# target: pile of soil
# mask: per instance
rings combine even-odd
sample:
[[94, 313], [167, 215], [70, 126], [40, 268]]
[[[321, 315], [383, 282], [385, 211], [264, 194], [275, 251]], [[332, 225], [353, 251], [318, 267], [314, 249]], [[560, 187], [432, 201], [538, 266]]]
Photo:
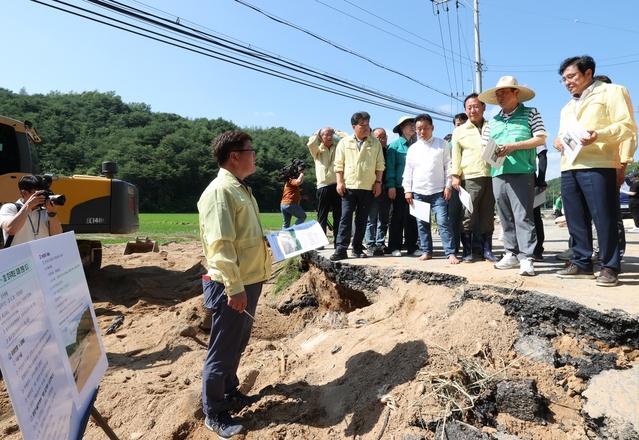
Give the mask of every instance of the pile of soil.
[[[519, 337], [518, 323], [497, 303], [468, 299], [461, 301], [463, 288], [402, 281], [400, 277], [378, 290], [375, 303], [359, 308], [344, 300], [342, 289], [322, 271], [311, 264], [296, 283], [275, 295], [273, 279], [266, 285], [256, 317], [252, 339], [241, 362], [240, 374], [244, 392], [261, 394], [261, 400], [236, 416], [248, 430], [243, 438], [250, 439], [434, 439], [437, 426], [459, 419], [480, 429], [486, 435], [513, 435], [523, 439], [586, 440], [592, 433], [582, 420], [581, 410], [586, 378], [576, 375], [577, 367], [568, 363], [555, 365], [518, 354], [514, 347]], [[216, 437], [204, 427], [201, 406], [201, 374], [208, 338], [207, 314], [202, 305], [201, 277], [206, 268], [199, 242], [162, 245], [159, 253], [123, 255], [123, 245], [108, 245], [104, 248], [102, 269], [86, 275], [109, 363], [95, 406], [120, 439], [207, 439]], [[538, 408], [533, 413], [510, 411], [497, 400], [501, 383], [524, 383], [531, 378]], [[550, 338], [555, 353], [578, 358], [595, 343], [567, 332]], [[0, 383], [0, 437], [9, 440], [21, 438], [4, 384]], [[616, 363], [623, 366], [636, 361], [637, 351], [616, 349]], [[90, 420], [84, 439], [106, 439], [106, 434]], [[110, 335], [105, 332], [121, 314], [124, 323]], [[600, 351], [613, 350], [599, 344]]]

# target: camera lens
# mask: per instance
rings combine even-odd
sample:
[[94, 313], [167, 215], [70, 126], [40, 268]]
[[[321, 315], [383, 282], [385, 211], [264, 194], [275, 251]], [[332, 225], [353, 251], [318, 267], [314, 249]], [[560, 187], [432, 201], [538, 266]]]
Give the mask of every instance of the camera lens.
[[54, 205], [60, 206], [63, 206], [66, 202], [66, 197], [63, 195], [51, 195], [50, 194], [49, 199]]

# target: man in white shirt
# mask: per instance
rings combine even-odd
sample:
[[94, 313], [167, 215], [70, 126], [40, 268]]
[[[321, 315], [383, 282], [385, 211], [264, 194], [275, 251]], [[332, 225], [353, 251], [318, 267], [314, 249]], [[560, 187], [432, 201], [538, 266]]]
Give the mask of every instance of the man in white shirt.
[[0, 210], [0, 225], [3, 231], [4, 247], [8, 247], [59, 234], [63, 232], [62, 226], [57, 216], [58, 205], [52, 202], [45, 194], [44, 188], [45, 184], [42, 177], [31, 175], [26, 175], [21, 178], [18, 183], [21, 198], [14, 203], [5, 203]]
[[[459, 260], [455, 256], [453, 237], [448, 216], [448, 201], [451, 197], [451, 159], [449, 146], [445, 140], [433, 137], [434, 126], [431, 116], [427, 114], [421, 114], [415, 117], [416, 130], [419, 140], [411, 146], [407, 154], [402, 184], [405, 191], [405, 198], [410, 205], [414, 205], [414, 200], [429, 203], [431, 210], [435, 217], [445, 254], [451, 264], [458, 264]], [[430, 219], [418, 219], [417, 223], [422, 255], [418, 258], [423, 261], [431, 259], [433, 254], [433, 248]]]

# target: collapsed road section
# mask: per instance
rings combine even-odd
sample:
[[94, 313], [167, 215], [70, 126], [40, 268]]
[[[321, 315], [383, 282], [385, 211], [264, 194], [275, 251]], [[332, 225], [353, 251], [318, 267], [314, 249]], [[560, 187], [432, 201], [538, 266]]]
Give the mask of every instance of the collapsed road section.
[[[342, 305], [342, 312], [358, 315], [355, 309], [373, 309], [378, 302], [388, 302], [388, 295], [396, 295], [396, 305], [381, 316], [357, 321], [368, 324], [399, 315], [411, 318], [404, 320], [405, 330], [415, 336], [422, 334], [426, 363], [414, 371], [413, 382], [418, 383], [419, 394], [411, 404], [414, 411], [405, 415], [407, 424], [439, 435], [444, 429], [448, 439], [496, 438], [572, 438], [638, 439], [639, 431], [639, 324], [637, 317], [620, 310], [600, 311], [548, 293], [501, 285], [473, 284], [461, 275], [408, 268], [368, 264], [333, 263], [319, 253], [310, 251], [303, 259], [307, 268], [334, 285], [333, 299], [322, 305], [322, 298], [327, 299], [327, 292], [305, 292], [319, 298], [318, 308], [335, 309]], [[488, 311], [497, 306], [516, 329], [516, 334], [506, 353], [496, 354], [491, 344], [502, 336], [500, 324], [488, 322], [488, 332], [482, 333]], [[458, 343], [434, 342], [429, 332], [437, 325], [448, 328]], [[445, 306], [436, 313], [428, 306], [420, 311], [414, 305], [426, 298], [436, 303], [447, 297]], [[465, 314], [464, 326], [454, 327], [459, 314]], [[476, 346], [464, 352], [463, 337]], [[405, 315], [410, 307], [415, 313]]]

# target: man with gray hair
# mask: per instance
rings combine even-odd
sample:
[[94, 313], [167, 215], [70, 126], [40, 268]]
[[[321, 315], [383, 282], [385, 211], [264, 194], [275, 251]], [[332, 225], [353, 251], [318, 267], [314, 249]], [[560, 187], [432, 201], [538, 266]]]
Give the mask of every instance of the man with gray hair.
[[337, 226], [341, 217], [341, 197], [337, 192], [337, 183], [334, 168], [335, 152], [334, 135], [337, 134], [341, 139], [349, 134], [342, 131], [336, 130], [328, 126], [320, 129], [317, 133], [310, 136], [307, 145], [315, 164], [317, 187], [316, 198], [317, 196], [317, 215], [318, 221], [325, 234], [329, 225], [328, 218], [329, 213], [332, 209], [333, 215], [333, 221], [332, 225], [333, 235], [337, 236]]

